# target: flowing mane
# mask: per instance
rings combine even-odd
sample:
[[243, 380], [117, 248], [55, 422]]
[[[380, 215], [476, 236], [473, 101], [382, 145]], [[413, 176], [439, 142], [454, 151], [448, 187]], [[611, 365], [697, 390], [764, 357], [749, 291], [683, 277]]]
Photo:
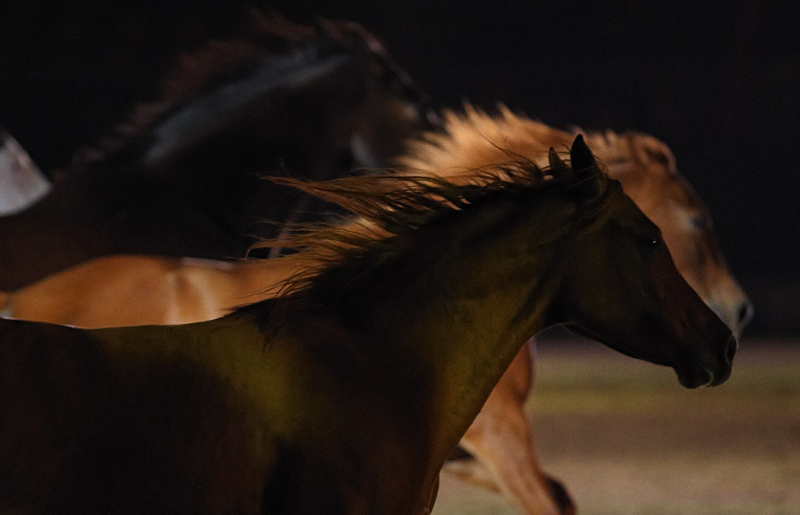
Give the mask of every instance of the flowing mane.
[[409, 143], [405, 155], [397, 159], [400, 166], [418, 173], [435, 173], [444, 174], [454, 180], [463, 175], [468, 177], [472, 169], [502, 162], [514, 157], [530, 160], [541, 166], [547, 163], [547, 148], [552, 147], [560, 151], [567, 149], [576, 135], [581, 134], [599, 162], [607, 166], [609, 175], [614, 178], [631, 171], [640, 174], [664, 173], [674, 176], [678, 174], [674, 156], [666, 144], [647, 134], [631, 131], [619, 133], [609, 130], [601, 132], [585, 131], [578, 127], [573, 127], [568, 131], [559, 130], [525, 116], [513, 112], [503, 104], [497, 105], [498, 115], [491, 115], [468, 104], [462, 113], [447, 110], [443, 114], [443, 129], [439, 132], [430, 132]]
[[[339, 298], [369, 270], [401, 253], [400, 236], [458, 212], [467, 211], [488, 200], [503, 195], [524, 195], [527, 200], [544, 195], [555, 187], [569, 188], [577, 184], [570, 170], [553, 150], [553, 158], [561, 165], [542, 168], [532, 162], [518, 158], [498, 165], [471, 170], [468, 175], [462, 174], [457, 182], [433, 175], [415, 175], [400, 173], [343, 178], [324, 182], [315, 182], [286, 178], [269, 179], [293, 187], [343, 208], [353, 215], [350, 223], [309, 224], [296, 226], [287, 235], [255, 244], [255, 248], [284, 247], [298, 252], [277, 259], [293, 261], [301, 271], [274, 287], [278, 298], [313, 290], [327, 298]], [[252, 307], [247, 305], [239, 311], [250, 311]], [[586, 200], [591, 203], [598, 198]]]
[[502, 104], [498, 106], [499, 114], [494, 116], [467, 104], [463, 113], [448, 110], [443, 113], [444, 124], [442, 132], [430, 132], [409, 143], [406, 154], [398, 159], [399, 166], [420, 173], [440, 173], [456, 179], [462, 175], [468, 177], [474, 169], [522, 159], [533, 162], [540, 166], [546, 165], [548, 158], [548, 148], [552, 147], [559, 151], [567, 151], [575, 136], [514, 113]]

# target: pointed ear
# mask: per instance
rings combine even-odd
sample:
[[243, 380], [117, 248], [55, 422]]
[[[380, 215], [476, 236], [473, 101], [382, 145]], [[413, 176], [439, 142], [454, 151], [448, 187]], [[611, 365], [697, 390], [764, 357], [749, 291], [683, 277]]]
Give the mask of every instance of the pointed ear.
[[586, 144], [582, 134], [578, 134], [573, 143], [570, 154], [572, 168], [576, 175], [582, 175], [593, 168], [597, 168], [597, 164], [591, 151]]
[[551, 173], [553, 177], [558, 178], [566, 176], [571, 174], [571, 168], [560, 158], [558, 154], [553, 147], [550, 147], [548, 155], [549, 161], [549, 166]]
[[576, 187], [586, 198], [594, 198], [604, 193], [607, 187], [607, 177], [599, 168], [591, 151], [585, 142], [583, 136], [579, 134], [574, 141], [570, 152], [572, 169], [577, 184]]

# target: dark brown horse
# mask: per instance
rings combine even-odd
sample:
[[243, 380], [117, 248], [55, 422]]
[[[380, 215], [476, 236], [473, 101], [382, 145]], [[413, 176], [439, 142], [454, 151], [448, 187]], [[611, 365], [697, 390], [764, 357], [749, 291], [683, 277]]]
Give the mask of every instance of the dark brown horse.
[[13, 289], [90, 258], [111, 253], [137, 253], [214, 258], [243, 257], [255, 237], [273, 236], [276, 225], [258, 224], [262, 220], [286, 221], [306, 200], [280, 186], [258, 179], [259, 175], [284, 175], [290, 169], [293, 175], [319, 179], [346, 173], [354, 163], [369, 166], [379, 165], [398, 152], [403, 136], [424, 123], [418, 112], [419, 96], [407, 77], [391, 61], [375, 39], [355, 23], [325, 22], [315, 28], [293, 25], [278, 17], [255, 15], [252, 33], [233, 40], [212, 42], [198, 52], [183, 57], [177, 70], [164, 82], [162, 99], [141, 107], [116, 135], [92, 150], [79, 153], [74, 166], [45, 198], [21, 214], [0, 218], [0, 290]]
[[321, 183], [287, 182], [342, 206], [364, 219], [370, 231], [328, 226], [290, 236], [286, 242], [301, 252], [282, 258], [303, 268], [288, 281], [277, 298], [246, 307], [227, 317], [197, 324], [89, 330], [0, 319], [0, 512], [39, 514], [82, 513], [127, 514], [139, 513], [359, 515], [413, 515], [429, 513], [434, 501], [439, 470], [518, 351], [532, 335], [550, 325], [563, 324], [631, 356], [674, 368], [683, 386], [719, 385], [729, 378], [736, 342], [731, 333], [680, 276], [656, 227], [597, 165], [579, 135], [572, 149], [570, 168], [550, 149], [551, 171], [543, 171], [525, 159], [487, 168], [461, 187], [433, 177], [359, 177]]
[[[106, 256], [75, 266], [8, 295], [0, 292], [0, 313], [16, 318], [87, 327], [190, 323], [221, 317], [235, 307], [275, 294], [268, 288], [296, 272], [289, 261], [273, 260], [239, 263], [147, 256]], [[702, 299], [738, 334], [748, 321], [737, 314], [749, 310], [749, 302], [731, 274], [717, 248], [709, 223], [701, 230], [686, 221], [711, 215], [677, 170], [670, 150], [661, 142], [645, 134], [608, 132], [587, 134], [588, 145], [608, 164], [608, 176], [620, 180], [625, 191], [661, 230], [677, 268]], [[493, 479], [519, 513], [538, 515], [574, 512], [560, 485], [540, 471], [525, 409], [534, 373], [535, 356], [526, 345], [508, 369], [461, 442], [494, 477], [488, 478], [477, 464], [463, 459], [448, 468], [483, 484]], [[548, 145], [568, 146], [574, 136], [502, 109], [500, 115], [492, 117], [469, 106], [463, 114], [444, 112], [446, 133], [428, 136], [428, 142], [412, 144], [412, 153], [404, 158], [417, 174], [427, 171], [436, 177], [471, 180], [476, 169], [507, 159], [509, 153], [545, 164]]]

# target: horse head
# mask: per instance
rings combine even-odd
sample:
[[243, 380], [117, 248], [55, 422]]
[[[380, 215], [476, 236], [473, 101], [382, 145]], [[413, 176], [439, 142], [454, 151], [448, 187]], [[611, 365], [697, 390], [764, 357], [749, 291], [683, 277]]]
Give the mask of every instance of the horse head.
[[587, 135], [587, 142], [596, 154], [609, 165], [609, 173], [623, 183], [625, 191], [660, 229], [676, 266], [688, 283], [731, 329], [738, 338], [752, 316], [752, 304], [731, 272], [716, 240], [711, 213], [703, 201], [677, 169], [674, 156], [666, 145], [652, 136], [634, 132], [619, 134], [609, 131]]
[[[730, 330], [687, 283], [678, 271], [658, 227], [648, 219], [622, 190], [618, 182], [604, 177], [582, 137], [577, 137], [571, 151], [571, 166], [577, 182], [574, 194], [578, 196], [579, 214], [589, 214], [584, 225], [570, 241], [559, 262], [564, 280], [560, 302], [565, 325], [573, 331], [599, 341], [624, 354], [658, 364], [669, 366], [675, 370], [682, 385], [689, 388], [721, 384], [729, 377], [737, 343]], [[551, 151], [552, 168], [565, 167]]]

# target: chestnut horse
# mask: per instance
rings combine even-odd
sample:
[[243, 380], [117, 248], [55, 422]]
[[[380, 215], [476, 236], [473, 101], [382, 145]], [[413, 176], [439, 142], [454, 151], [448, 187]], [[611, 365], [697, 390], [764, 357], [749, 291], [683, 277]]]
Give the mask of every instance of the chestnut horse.
[[256, 15], [253, 32], [231, 40], [210, 42], [205, 48], [182, 58], [178, 67], [164, 83], [161, 101], [141, 106], [115, 136], [92, 150], [78, 152], [75, 167], [61, 174], [52, 192], [23, 212], [0, 218], [0, 290], [16, 289], [52, 273], [104, 254], [131, 253], [224, 259], [242, 257], [257, 238], [275, 235], [275, 225], [258, 223], [265, 219], [284, 222], [300, 212], [308, 201], [287, 188], [258, 179], [259, 175], [284, 175], [288, 169], [297, 177], [322, 178], [346, 174], [354, 163], [375, 166], [399, 152], [402, 137], [426, 124], [419, 111], [419, 95], [410, 81], [369, 33], [352, 22], [323, 22], [316, 28], [293, 25], [275, 16]]
[[509, 160], [458, 185], [432, 177], [394, 176], [349, 178], [320, 183], [281, 180], [350, 210], [374, 229], [360, 233], [337, 226], [324, 226], [272, 243], [300, 250], [280, 260], [293, 261], [302, 272], [287, 280], [277, 298], [256, 303], [223, 318], [198, 324], [88, 330], [30, 322], [0, 319], [0, 511], [32, 513], [225, 513], [406, 515], [430, 513], [440, 469], [514, 357], [535, 332], [559, 323], [628, 355], [673, 368], [684, 387], [721, 384], [729, 377], [736, 342], [730, 331], [679, 275], [657, 228], [598, 166], [579, 135], [572, 148], [569, 167], [551, 150], [549, 172], [526, 160]]
[[[0, 308], [6, 316], [86, 327], [187, 323], [215, 318], [240, 305], [272, 295], [270, 287], [296, 272], [281, 261], [264, 261], [240, 264], [142, 256], [118, 256], [96, 259], [0, 298]], [[749, 301], [730, 274], [715, 242], [708, 210], [675, 168], [674, 158], [665, 144], [645, 134], [590, 133], [587, 139], [593, 151], [600, 154], [608, 165], [609, 175], [620, 180], [624, 189], [662, 230], [664, 239], [680, 272], [700, 295], [738, 334], [746, 323]], [[570, 513], [573, 509], [561, 486], [539, 471], [524, 407], [532, 381], [532, 354], [524, 348], [500, 383], [463, 443], [488, 467], [497, 484], [521, 514]], [[437, 163], [448, 158], [439, 151], [460, 157], [461, 165], [448, 161], [443, 171], [428, 167], [423, 171], [443, 177], [468, 178], [460, 172], [485, 166], [491, 159], [506, 160], [511, 153], [537, 162], [548, 145], [566, 146], [571, 135], [503, 110], [501, 116], [492, 118], [469, 107], [464, 115], [447, 114], [445, 127], [447, 136], [429, 135], [435, 148], [426, 143], [415, 145], [414, 153], [403, 160], [420, 173], [426, 159]]]

